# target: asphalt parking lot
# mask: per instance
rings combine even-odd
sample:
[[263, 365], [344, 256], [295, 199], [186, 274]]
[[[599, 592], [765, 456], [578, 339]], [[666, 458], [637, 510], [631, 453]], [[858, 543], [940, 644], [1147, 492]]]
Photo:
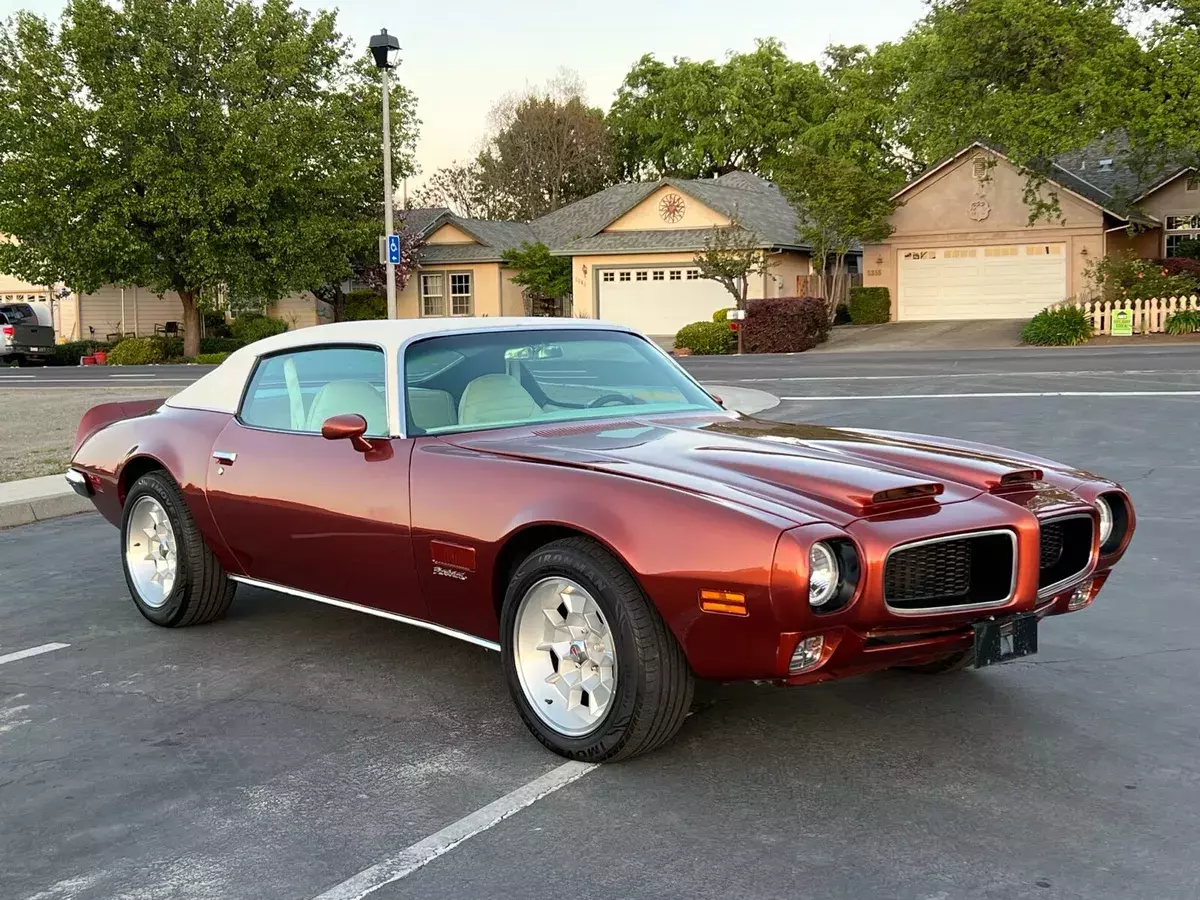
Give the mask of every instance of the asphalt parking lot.
[[[405, 869], [413, 847], [434, 836], [442, 855], [370, 893], [371, 898], [805, 898], [809, 900], [1195, 900], [1200, 888], [1200, 619], [1194, 572], [1200, 540], [1200, 352], [1189, 348], [1092, 350], [688, 360], [701, 380], [757, 388], [785, 398], [764, 417], [945, 434], [1025, 449], [1115, 477], [1129, 487], [1140, 514], [1136, 542], [1091, 609], [1043, 622], [1039, 656], [987, 670], [936, 679], [891, 672], [823, 686], [789, 690], [742, 685], [714, 687], [671, 745], [633, 762], [558, 775], [560, 764], [528, 735], [510, 706], [495, 654], [438, 635], [242, 587], [227, 619], [207, 627], [166, 631], [144, 622], [126, 595], [115, 529], [92, 514], [0, 532], [0, 898], [19, 900], [252, 900], [361, 897], [361, 890]], [[478, 810], [515, 793], [510, 816], [495, 824]], [[545, 775], [557, 790], [520, 792]], [[17, 659], [20, 650], [67, 645]], [[339, 887], [365, 870], [376, 875]]]

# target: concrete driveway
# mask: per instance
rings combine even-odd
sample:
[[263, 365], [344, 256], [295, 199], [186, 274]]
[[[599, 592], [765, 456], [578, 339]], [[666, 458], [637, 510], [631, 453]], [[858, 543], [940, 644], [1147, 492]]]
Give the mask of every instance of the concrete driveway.
[[847, 325], [833, 328], [827, 342], [808, 352], [819, 353], [924, 350], [948, 351], [976, 349], [1001, 349], [1021, 346], [1020, 333], [1026, 320], [984, 320], [917, 322], [895, 322], [873, 325]]

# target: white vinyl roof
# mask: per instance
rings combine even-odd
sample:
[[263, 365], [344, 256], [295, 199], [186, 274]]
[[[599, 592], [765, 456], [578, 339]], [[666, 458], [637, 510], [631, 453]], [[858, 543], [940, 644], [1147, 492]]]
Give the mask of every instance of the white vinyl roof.
[[[284, 351], [330, 344], [361, 344], [381, 348], [390, 360], [396, 360], [403, 347], [415, 340], [440, 334], [465, 334], [493, 329], [536, 330], [593, 329], [637, 333], [624, 326], [593, 320], [540, 317], [455, 317], [356, 321], [301, 328], [257, 341], [232, 353], [226, 361], [169, 399], [166, 406], [236, 414], [243, 391], [259, 357]], [[398, 395], [398, 366], [387, 365], [388, 395]], [[400, 434], [398, 428], [393, 426], [392, 434]]]

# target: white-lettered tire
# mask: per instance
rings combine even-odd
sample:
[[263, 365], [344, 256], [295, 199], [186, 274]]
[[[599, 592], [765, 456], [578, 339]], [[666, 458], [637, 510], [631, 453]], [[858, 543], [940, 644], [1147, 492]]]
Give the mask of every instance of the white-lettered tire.
[[521, 717], [537, 739], [554, 752], [571, 759], [590, 762], [620, 761], [654, 749], [675, 735], [689, 712], [693, 693], [693, 677], [685, 655], [662, 618], [625, 566], [600, 544], [587, 538], [568, 538], [550, 543], [531, 554], [518, 566], [509, 583], [501, 613], [501, 653], [508, 686]]
[[204, 541], [176, 484], [165, 472], [154, 471], [140, 477], [129, 491], [124, 504], [121, 531], [122, 563], [128, 588], [137, 608], [150, 621], [165, 628], [209, 623], [225, 615], [236, 588]]

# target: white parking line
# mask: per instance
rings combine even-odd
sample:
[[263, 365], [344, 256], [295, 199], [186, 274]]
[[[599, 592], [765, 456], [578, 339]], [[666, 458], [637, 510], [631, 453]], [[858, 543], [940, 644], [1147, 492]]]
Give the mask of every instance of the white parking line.
[[20, 375], [14, 375], [4, 374], [0, 376], [0, 380], [32, 379], [33, 379], [37, 376], [24, 374]]
[[360, 900], [383, 886], [404, 878], [473, 837], [483, 832], [546, 796], [579, 779], [597, 766], [579, 762], [568, 762], [444, 828], [386, 860], [368, 868], [317, 896], [314, 900]]
[[839, 375], [817, 376], [785, 376], [773, 378], [754, 378], [736, 379], [737, 382], [791, 382], [820, 381], [921, 380], [975, 378], [981, 379], [1023, 377], [1084, 377], [1107, 376], [1174, 375], [1200, 375], [1200, 370], [1077, 370], [1072, 371], [1004, 372], [958, 373], [947, 373], [892, 375]]
[[111, 374], [107, 377], [112, 378], [137, 379], [156, 378], [159, 376], [151, 373], [145, 374]]
[[781, 396], [780, 401], [801, 401], [818, 402], [898, 400], [950, 399], [1013, 398], [1070, 397], [1117, 397], [1200, 396], [1200, 391], [1059, 391], [1051, 392], [957, 393], [913, 394], [821, 396]]
[[69, 647], [69, 644], [56, 642], [45, 644], [0, 656], [0, 665], [38, 655]]

